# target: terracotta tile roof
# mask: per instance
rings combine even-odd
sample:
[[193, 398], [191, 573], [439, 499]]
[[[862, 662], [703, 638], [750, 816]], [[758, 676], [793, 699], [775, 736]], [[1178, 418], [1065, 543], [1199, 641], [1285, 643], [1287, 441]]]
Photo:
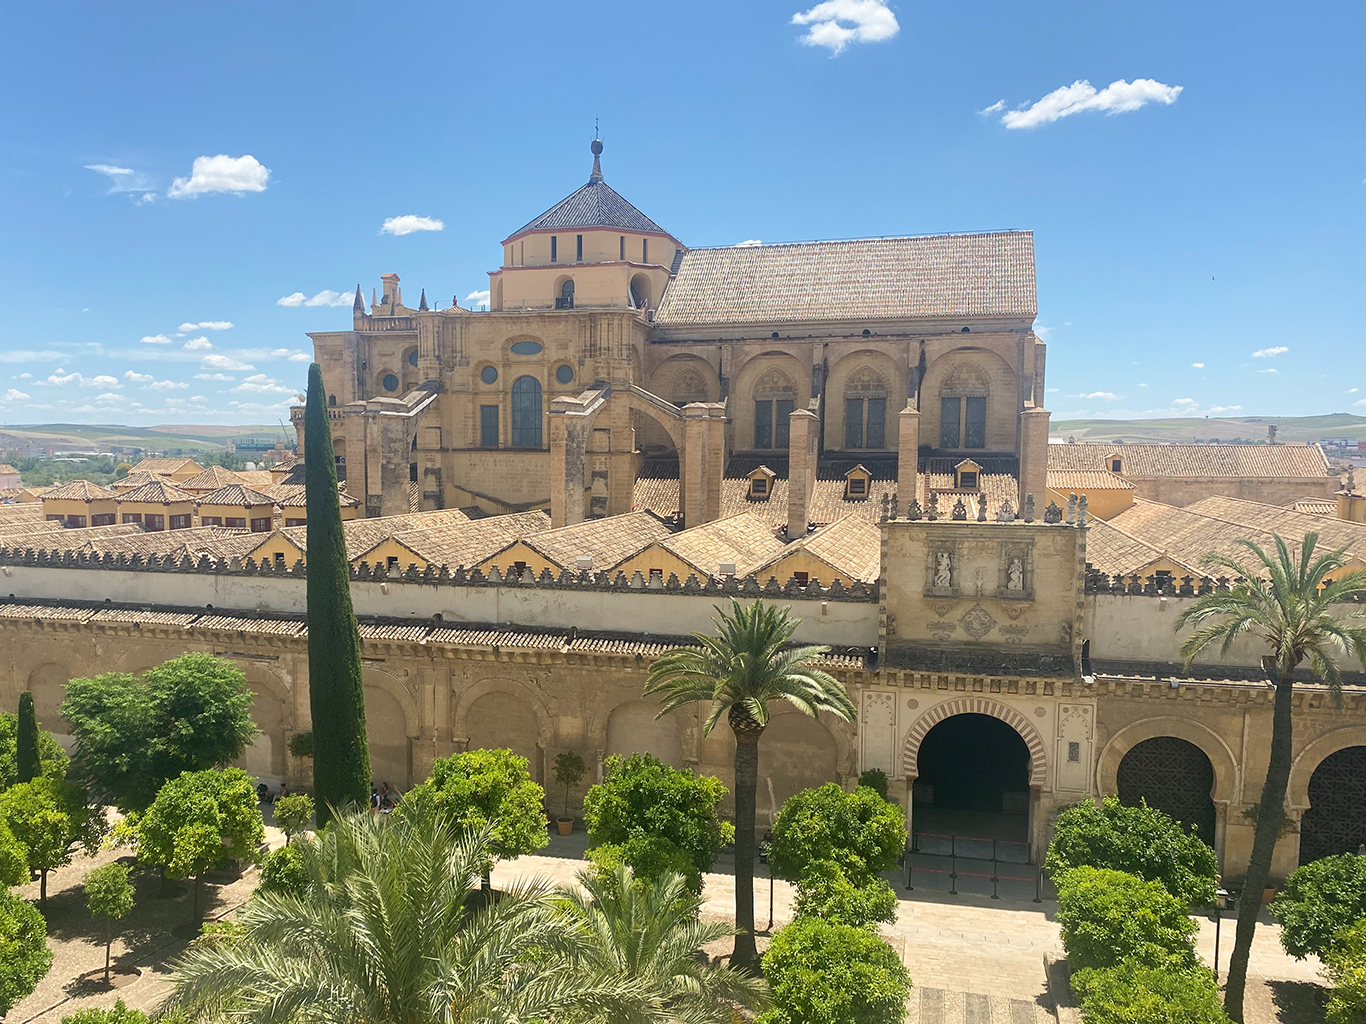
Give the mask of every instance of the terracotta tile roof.
[[301, 619], [278, 619], [241, 615], [214, 614], [201, 616], [194, 621], [193, 628], [200, 629], [229, 630], [263, 634], [289, 636], [306, 636], [306, 623]]
[[[212, 559], [243, 557], [261, 542], [265, 535], [218, 527], [194, 527], [180, 530], [160, 531], [146, 531], [132, 523], [68, 532], [62, 544], [55, 540], [46, 546], [78, 552], [109, 554], [173, 556], [179, 561], [187, 555], [197, 562], [205, 554]], [[30, 541], [26, 547], [38, 547]]]
[[657, 310], [654, 323], [659, 327], [698, 325], [952, 317], [1016, 316], [1033, 318], [1037, 311], [1033, 236], [1029, 231], [871, 239], [737, 247], [691, 249], [685, 255]]
[[[796, 550], [803, 550], [829, 565], [847, 579], [873, 583], [879, 578], [881, 566], [881, 531], [878, 525], [863, 517], [847, 516], [790, 543], [784, 550], [782, 557]], [[768, 566], [776, 562], [776, 557], [755, 571], [762, 579]], [[817, 575], [825, 583], [831, 582]]]
[[161, 477], [157, 478], [131, 490], [124, 492], [118, 496], [121, 503], [143, 503], [166, 504], [196, 501], [196, 496], [183, 490]]
[[253, 506], [274, 505], [274, 497], [239, 483], [233, 482], [209, 493], [198, 496], [199, 504], [249, 507]]
[[267, 470], [245, 471], [233, 471], [236, 481], [259, 490], [274, 484], [275, 479], [271, 472]]
[[44, 515], [40, 503], [34, 502], [25, 502], [0, 505], [0, 525], [24, 522], [44, 522]]
[[1320, 548], [1326, 545], [1331, 549], [1342, 548], [1366, 561], [1366, 524], [1336, 519], [1336, 503], [1331, 517], [1240, 499], [1225, 497], [1210, 497], [1188, 506], [1189, 510], [1243, 526], [1279, 534], [1288, 541], [1294, 542], [1302, 539], [1304, 534], [1312, 531], [1320, 535]]
[[0, 464], [0, 474], [18, 474], [19, 470], [15, 467], [9, 464]]
[[179, 486], [184, 490], [210, 492], [214, 491], [229, 484], [243, 482], [239, 474], [220, 466], [216, 465], [209, 467], [202, 472], [183, 481]]
[[[1086, 545], [1086, 560], [1096, 570], [1111, 576], [1136, 574], [1164, 556], [1164, 551], [1159, 547], [1131, 535], [1110, 522], [1089, 517]], [[1187, 565], [1192, 572], [1199, 572], [1198, 565]]]
[[117, 496], [114, 492], [91, 482], [83, 480], [73, 480], [48, 490], [43, 496], [44, 499], [61, 500], [91, 501], [112, 499]]
[[1073, 444], [1049, 444], [1048, 449], [1048, 468], [1050, 473], [1056, 470], [1107, 470], [1106, 457], [1116, 453], [1122, 460], [1122, 475], [1131, 478], [1156, 477], [1210, 477], [1321, 478], [1329, 475], [1329, 465], [1319, 445], [1285, 444], [1270, 445], [1154, 444], [1111, 444], [1077, 443]]
[[155, 474], [143, 472], [134, 472], [130, 471], [126, 476], [113, 482], [110, 486], [116, 492], [127, 491], [161, 478]]
[[190, 458], [148, 458], [142, 460], [132, 468], [131, 472], [144, 472], [156, 475], [170, 475], [180, 471], [188, 465], [194, 465], [197, 471], [203, 469]]
[[775, 526], [769, 517], [752, 511], [746, 511], [679, 532], [660, 541], [659, 547], [673, 554], [693, 567], [702, 580], [715, 575], [720, 562], [734, 562], [738, 576], [746, 576], [784, 550], [784, 542], [778, 537]]
[[1335, 517], [1337, 513], [1337, 504], [1335, 500], [1313, 497], [1305, 497], [1290, 503], [1283, 507], [1298, 512], [1320, 516], [1330, 516]]
[[104, 623], [134, 623], [164, 625], [187, 626], [201, 616], [199, 612], [173, 612], [142, 609], [124, 609], [104, 608], [95, 612], [88, 621]]
[[549, 561], [563, 569], [575, 569], [577, 557], [592, 557], [595, 570], [608, 570], [670, 535], [670, 528], [655, 515], [646, 511], [638, 511], [601, 519], [589, 520], [569, 526], [520, 537], [523, 543]]
[[1080, 494], [1097, 491], [1110, 490], [1134, 490], [1133, 485], [1118, 475], [1102, 469], [1047, 469], [1046, 484], [1048, 488], [1064, 494], [1073, 493]]
[[[302, 483], [295, 484], [279, 484], [265, 485], [257, 488], [262, 493], [270, 497], [276, 505], [282, 508], [306, 508], [306, 485]], [[342, 508], [358, 508], [361, 502], [344, 491], [344, 485], [339, 485], [339, 500]]]
[[[453, 571], [461, 566], [472, 567], [488, 558], [517, 538], [535, 535], [549, 529], [549, 517], [541, 512], [518, 513], [475, 520], [455, 515], [457, 509], [403, 516], [345, 522], [349, 560], [354, 562], [388, 538], [402, 544], [433, 565], [446, 566]], [[417, 520], [419, 525], [406, 529], [389, 530], [377, 535], [364, 529], [353, 529], [353, 525], [382, 523], [394, 520]], [[373, 538], [370, 543], [361, 546], [362, 538]]]

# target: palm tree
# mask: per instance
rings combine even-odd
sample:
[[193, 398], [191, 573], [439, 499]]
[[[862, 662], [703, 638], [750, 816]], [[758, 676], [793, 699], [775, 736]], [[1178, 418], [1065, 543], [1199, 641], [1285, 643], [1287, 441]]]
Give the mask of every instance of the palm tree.
[[529, 884], [484, 901], [478, 894], [481, 866], [490, 856], [488, 834], [456, 832], [420, 795], [392, 820], [357, 812], [336, 817], [320, 838], [296, 845], [307, 881], [291, 895], [258, 894], [241, 911], [242, 937], [194, 945], [179, 962], [171, 1005], [200, 1020], [234, 1019], [255, 1024], [474, 1024], [479, 1021], [506, 1024], [630, 1010], [642, 1001], [638, 983], [600, 974], [583, 958], [594, 951], [582, 933], [566, 927], [556, 908], [558, 895], [543, 884]]
[[1187, 668], [1198, 654], [1218, 641], [1225, 656], [1237, 639], [1246, 635], [1262, 639], [1271, 651], [1262, 661], [1276, 688], [1268, 769], [1255, 824], [1254, 840], [1239, 907], [1235, 940], [1225, 992], [1225, 1011], [1237, 1022], [1243, 1021], [1243, 1002], [1250, 949], [1281, 823], [1292, 758], [1292, 700], [1294, 672], [1306, 659], [1318, 680], [1329, 687], [1335, 703], [1340, 703], [1342, 680], [1334, 655], [1355, 655], [1366, 670], [1366, 627], [1346, 625], [1333, 609], [1342, 602], [1366, 598], [1366, 572], [1357, 571], [1333, 578], [1347, 563], [1344, 549], [1315, 555], [1318, 533], [1306, 533], [1296, 558], [1283, 538], [1274, 534], [1275, 558], [1250, 540], [1238, 540], [1261, 564], [1248, 567], [1230, 557], [1208, 554], [1202, 564], [1227, 572], [1234, 580], [1232, 588], [1202, 595], [1177, 617], [1175, 630], [1190, 625], [1198, 627], [1180, 648]]
[[630, 867], [622, 864], [608, 874], [585, 870], [577, 876], [583, 891], [566, 895], [565, 911], [591, 940], [590, 963], [604, 975], [616, 975], [639, 982], [649, 997], [640, 1009], [643, 1019], [656, 1024], [731, 1024], [733, 1003], [755, 1010], [767, 1003], [768, 991], [763, 981], [733, 967], [711, 966], [699, 952], [705, 946], [733, 933], [733, 929], [719, 922], [702, 922], [699, 918], [701, 900], [688, 889], [685, 878], [672, 872], [652, 883], [637, 882]]
[[812, 718], [824, 710], [848, 722], [855, 717], [855, 708], [842, 683], [817, 666], [828, 646], [788, 646], [800, 620], [792, 618], [789, 608], [755, 602], [747, 607], [733, 598], [729, 614], [718, 608], [717, 635], [693, 633], [697, 646], [677, 647], [664, 652], [651, 668], [644, 693], [662, 695], [661, 716], [693, 702], [711, 702], [712, 708], [703, 730], [709, 734], [724, 713], [735, 737], [734, 785], [736, 824], [736, 936], [732, 964], [749, 970], [758, 966], [754, 934], [753, 876], [755, 849], [755, 815], [759, 738], [769, 722], [769, 702], [784, 699]]

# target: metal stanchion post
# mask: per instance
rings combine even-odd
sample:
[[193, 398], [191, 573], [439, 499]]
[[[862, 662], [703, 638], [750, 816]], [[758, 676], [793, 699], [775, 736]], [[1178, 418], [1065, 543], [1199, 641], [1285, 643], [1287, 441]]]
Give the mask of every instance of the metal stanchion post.
[[1033, 902], [1037, 904], [1042, 902], [1041, 895], [1041, 884], [1042, 868], [1040, 867], [1036, 869], [1036, 896], [1033, 901]]
[[769, 910], [769, 917], [767, 931], [770, 935], [772, 933], [774, 924], [774, 878], [772, 868], [770, 863], [769, 868], [770, 891]]
[[1000, 898], [997, 890], [999, 873], [997, 863], [997, 840], [993, 838], [992, 842], [993, 846], [992, 863], [992, 874], [993, 892], [991, 898], [996, 899]]
[[951, 871], [949, 876], [951, 881], [950, 895], [957, 895], [956, 884], [957, 877], [956, 866], [956, 836], [951, 837]]
[[1220, 888], [1216, 891], [1214, 909], [1215, 937], [1213, 967], [1216, 983], [1218, 982], [1219, 973], [1220, 930], [1222, 914], [1227, 905], [1229, 894], [1227, 890]]

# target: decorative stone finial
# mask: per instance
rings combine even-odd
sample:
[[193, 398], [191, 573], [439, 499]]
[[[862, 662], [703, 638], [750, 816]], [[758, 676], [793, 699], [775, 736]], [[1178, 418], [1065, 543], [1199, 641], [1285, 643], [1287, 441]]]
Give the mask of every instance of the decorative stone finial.
[[1023, 518], [1026, 523], [1033, 523], [1035, 516], [1035, 510], [1034, 495], [1031, 493], [1026, 495], [1025, 501], [1022, 507]]
[[1079, 497], [1077, 509], [1077, 526], [1085, 526], [1088, 518], [1088, 500], [1087, 495], [1083, 494]]
[[1006, 523], [1013, 522], [1016, 517], [1011, 502], [1007, 499], [1003, 501], [996, 521]]
[[427, 311], [429, 308], [425, 295], [425, 288], [423, 288], [420, 296], [419, 311]]
[[353, 307], [353, 311], [359, 313], [364, 312], [363, 296], [362, 298], [361, 287], [358, 282], [356, 289]]
[[604, 181], [601, 170], [600, 161], [600, 156], [603, 150], [603, 142], [599, 139], [595, 138], [592, 143], [590, 148], [594, 158], [592, 172], [590, 176], [589, 183], [595, 183]]
[[881, 498], [881, 522], [887, 522], [889, 518], [890, 495], [885, 491]]
[[1347, 493], [1353, 493], [1355, 488], [1354, 467], [1349, 466], [1347, 472], [1345, 487]]
[[951, 511], [951, 519], [958, 521], [966, 521], [966, 506], [961, 496], [955, 501]]
[[931, 521], [935, 521], [939, 518], [938, 497], [937, 492], [931, 492], [927, 505], [927, 519]]
[[910, 520], [920, 520], [923, 515], [921, 507], [917, 499], [913, 498], [912, 499], [906, 510], [906, 518]]
[[977, 498], [977, 521], [983, 523], [987, 522], [987, 512], [985, 495], [979, 494]]
[[1050, 501], [1043, 514], [1043, 521], [1047, 524], [1056, 524], [1062, 522], [1063, 512], [1054, 501]]
[[893, 494], [890, 499], [890, 520], [896, 520], [899, 516], [899, 501], [897, 495]]
[[1077, 495], [1074, 493], [1070, 493], [1068, 499], [1066, 509], [1066, 523], [1069, 525], [1075, 523], [1077, 510]]

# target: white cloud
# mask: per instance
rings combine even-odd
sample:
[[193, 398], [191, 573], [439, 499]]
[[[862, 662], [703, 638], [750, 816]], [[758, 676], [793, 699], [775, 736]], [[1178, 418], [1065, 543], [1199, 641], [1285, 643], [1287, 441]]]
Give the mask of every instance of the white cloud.
[[247, 378], [239, 385], [231, 390], [236, 393], [275, 394], [294, 394], [296, 389], [283, 386], [277, 381], [264, 374], [257, 374]]
[[1046, 388], [1046, 393], [1055, 393], [1059, 392], [1060, 388]]
[[1277, 346], [1273, 347], [1265, 348], [1252, 352], [1252, 357], [1257, 358], [1273, 358], [1289, 351], [1288, 346]]
[[11, 401], [21, 401], [30, 399], [31, 395], [14, 388], [10, 388], [6, 392], [1, 400], [8, 402]]
[[18, 375], [17, 375], [16, 379], [25, 380], [32, 378], [32, 374], [28, 372], [24, 372]]
[[182, 348], [187, 351], [206, 351], [214, 347], [207, 337], [203, 336], [186, 341]]
[[221, 154], [216, 156], [199, 156], [193, 161], [191, 177], [187, 178], [176, 178], [167, 193], [168, 197], [175, 198], [191, 197], [203, 194], [225, 192], [239, 194], [250, 192], [260, 192], [266, 189], [270, 171], [251, 155], [235, 158]]
[[185, 383], [168, 380], [155, 381], [147, 386], [147, 390], [154, 391], [165, 391], [182, 389], [186, 389], [189, 385]]
[[1098, 91], [1088, 81], [1079, 80], [1070, 85], [1054, 90], [1028, 107], [1005, 112], [1000, 121], [1007, 129], [1021, 129], [1032, 128], [1086, 111], [1100, 110], [1109, 115], [1136, 110], [1153, 101], [1169, 105], [1175, 102], [1184, 87], [1166, 85], [1151, 79], [1136, 79], [1131, 83], [1121, 79]]
[[990, 116], [1003, 110], [1007, 107], [1004, 98], [989, 106], [977, 111], [980, 116]]
[[214, 381], [232, 381], [237, 380], [235, 376], [230, 375], [219, 372], [209, 373], [200, 372], [194, 375], [194, 379]]
[[388, 218], [383, 222], [381, 233], [398, 236], [425, 231], [444, 231], [444, 222], [439, 219], [429, 217], [412, 215], [403, 215]]
[[1352, 394], [1357, 393], [1359, 389], [1355, 387], [1348, 389], [1347, 393]]
[[321, 306], [338, 306], [345, 305], [352, 301], [352, 297], [346, 293], [329, 290], [323, 290], [311, 297], [306, 296], [303, 292], [296, 292], [278, 299], [276, 304], [284, 307]]
[[1136, 386], [1140, 388], [1147, 388], [1150, 386], [1146, 383], [1138, 383]]
[[155, 334], [157, 335], [145, 336], [140, 339], [140, 342], [144, 344], [152, 344], [161, 345], [170, 344], [174, 341], [170, 336], [163, 334]]
[[1228, 406], [1217, 406], [1211, 407], [1207, 410], [1207, 414], [1212, 415], [1234, 412], [1238, 412], [1242, 411], [1242, 405], [1232, 405]]
[[1190, 398], [1179, 398], [1172, 401], [1173, 406], [1189, 409], [1198, 406], [1198, 402]]
[[1196, 362], [1191, 364], [1191, 368], [1201, 369], [1205, 368], [1206, 363], [1200, 362]]
[[138, 204], [150, 202], [155, 199], [155, 191], [144, 173], [130, 168], [107, 164], [91, 164], [84, 167], [109, 178], [110, 184], [109, 194], [127, 193]]
[[464, 300], [469, 304], [471, 308], [476, 308], [481, 306], [486, 307], [490, 304], [490, 291], [489, 289], [471, 291]]
[[1353, 403], [1353, 407], [1366, 406], [1366, 399], [1362, 399]]
[[1117, 400], [1121, 397], [1113, 393], [1102, 391], [1069, 396], [1089, 400], [1099, 400], [1112, 401]]
[[1279, 373], [1278, 369], [1274, 368], [1268, 368], [1257, 371], [1260, 373], [1267, 374], [1277, 374]]
[[197, 330], [202, 330], [221, 331], [230, 329], [235, 325], [229, 321], [204, 321], [195, 323], [190, 322], [182, 323], [177, 330], [182, 333], [188, 333]]
[[41, 386], [64, 386], [81, 381], [81, 375], [78, 371], [67, 374], [64, 369], [59, 367], [54, 373], [44, 380], [35, 382]]
[[745, 247], [758, 247], [763, 245], [762, 240], [758, 239], [748, 239], [736, 244], [732, 247], [740, 248]]
[[807, 32], [798, 40], [805, 45], [826, 47], [836, 56], [851, 42], [878, 42], [893, 38], [899, 31], [899, 25], [894, 14], [883, 0], [826, 0], [806, 11], [793, 14], [790, 24], [808, 26]]
[[94, 401], [98, 403], [107, 403], [105, 404], [127, 401], [126, 397], [110, 392], [97, 395]]
[[142, 374], [132, 370], [128, 370], [124, 375], [125, 379], [134, 383], [149, 384], [155, 382], [155, 376], [148, 374]]
[[[92, 388], [119, 388], [123, 386], [115, 377], [108, 375], [98, 375], [90, 378], [81, 378], [79, 382], [81, 387]], [[76, 377], [81, 377], [77, 373]]]
[[287, 357], [287, 361], [298, 363], [311, 363], [314, 357], [302, 352], [295, 352]]
[[246, 371], [254, 370], [255, 366], [226, 355], [218, 354], [211, 354], [204, 357], [201, 361], [200, 366], [201, 370]]

